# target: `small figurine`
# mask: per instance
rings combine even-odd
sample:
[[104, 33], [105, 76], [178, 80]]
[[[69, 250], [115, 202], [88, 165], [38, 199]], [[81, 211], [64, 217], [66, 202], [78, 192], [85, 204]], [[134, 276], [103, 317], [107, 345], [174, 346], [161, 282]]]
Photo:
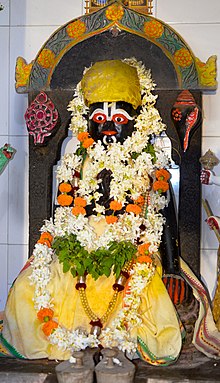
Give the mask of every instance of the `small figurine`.
[[1, 148], [0, 149], [0, 174], [2, 173], [9, 161], [13, 156], [15, 152], [15, 149], [10, 146], [10, 144], [6, 144]]

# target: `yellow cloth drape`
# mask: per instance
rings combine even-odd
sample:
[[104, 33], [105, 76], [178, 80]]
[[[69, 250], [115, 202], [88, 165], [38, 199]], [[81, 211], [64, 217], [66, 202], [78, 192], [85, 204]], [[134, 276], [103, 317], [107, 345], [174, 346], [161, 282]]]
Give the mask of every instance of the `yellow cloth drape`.
[[[36, 312], [33, 301], [34, 287], [30, 285], [29, 277], [31, 273], [31, 268], [28, 268], [19, 275], [10, 293], [6, 307], [5, 313], [3, 335], [24, 357], [31, 359], [42, 358], [57, 359], [61, 360], [70, 358], [70, 353], [66, 351], [62, 351], [55, 346], [50, 345], [41, 328], [43, 326], [37, 318]], [[174, 359], [178, 356], [181, 348], [181, 336], [178, 322], [175, 311], [158, 272], [157, 271], [149, 285], [145, 289], [141, 297], [141, 304], [139, 312], [143, 321], [140, 327], [133, 330], [133, 334], [141, 338], [151, 352], [159, 358], [168, 356]], [[86, 315], [83, 308], [77, 291], [75, 288], [76, 281], [69, 272], [64, 274], [58, 260], [54, 260], [51, 266], [51, 281], [48, 288], [54, 300], [54, 318], [58, 321], [60, 325], [64, 326], [70, 330], [81, 328], [89, 332], [91, 328], [89, 324], [90, 319]], [[87, 295], [90, 306], [94, 312], [100, 316], [104, 314], [111, 299], [113, 292], [112, 286], [115, 280], [112, 274], [109, 278], [102, 276], [96, 282], [89, 275], [87, 279]], [[116, 307], [104, 327], [111, 327], [113, 321], [122, 306], [122, 292], [119, 296]]]
[[85, 73], [81, 82], [85, 103], [88, 105], [98, 102], [111, 102], [124, 101], [133, 105], [134, 109], [141, 105], [141, 95], [140, 84], [136, 68], [133, 67], [119, 60], [108, 60], [106, 61], [101, 61], [97, 62], [90, 68]]

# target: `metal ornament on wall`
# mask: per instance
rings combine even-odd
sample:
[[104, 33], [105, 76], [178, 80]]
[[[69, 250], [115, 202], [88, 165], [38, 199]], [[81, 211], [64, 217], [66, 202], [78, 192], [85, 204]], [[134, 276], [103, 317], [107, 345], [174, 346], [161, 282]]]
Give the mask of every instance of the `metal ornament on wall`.
[[24, 117], [26, 122], [27, 127], [29, 134], [33, 136], [35, 145], [40, 144], [44, 144], [45, 138], [51, 135], [57, 123], [59, 115], [58, 116], [58, 111], [53, 103], [46, 93], [45, 94], [43, 91], [38, 94], [34, 100], [27, 109]]
[[201, 120], [201, 114], [199, 106], [197, 105], [193, 96], [189, 90], [183, 90], [178, 96], [176, 101], [173, 106], [171, 110], [171, 117], [178, 134], [181, 143], [182, 149], [185, 153], [188, 148], [191, 138], [193, 134], [198, 127]]

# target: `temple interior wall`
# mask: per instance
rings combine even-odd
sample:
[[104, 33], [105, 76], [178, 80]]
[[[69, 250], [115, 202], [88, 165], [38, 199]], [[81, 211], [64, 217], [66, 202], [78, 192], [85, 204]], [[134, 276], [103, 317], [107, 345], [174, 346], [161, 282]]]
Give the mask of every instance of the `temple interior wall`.
[[[42, 45], [57, 28], [70, 20], [84, 13], [83, 6], [83, 0], [37, 0], [0, 0], [4, 8], [0, 13], [0, 55], [1, 59], [0, 80], [0, 147], [9, 142], [17, 151], [13, 159], [0, 176], [0, 296], [0, 310], [4, 309], [7, 293], [14, 279], [28, 258], [28, 137], [23, 115], [27, 106], [27, 95], [18, 95], [15, 90], [15, 65], [17, 56], [23, 56], [28, 63], [34, 58]], [[183, 1], [167, 0], [155, 0], [154, 15], [170, 25], [179, 32], [199, 59], [205, 62], [210, 55], [216, 54], [220, 58], [219, 36], [220, 32], [220, 0], [214, 0], [209, 3], [205, 0], [187, 0]], [[220, 159], [220, 93], [218, 89], [215, 94], [205, 94], [203, 98], [204, 106], [204, 117], [202, 137], [202, 152], [204, 153], [210, 148]], [[203, 210], [202, 214], [201, 265], [201, 275], [212, 297], [216, 279], [216, 265], [218, 242], [213, 232], [209, 230], [205, 221], [206, 215]], [[203, 197], [208, 199], [215, 215], [220, 215], [220, 186], [203, 186], [202, 191]], [[220, 175], [220, 164], [215, 169], [216, 174]]]

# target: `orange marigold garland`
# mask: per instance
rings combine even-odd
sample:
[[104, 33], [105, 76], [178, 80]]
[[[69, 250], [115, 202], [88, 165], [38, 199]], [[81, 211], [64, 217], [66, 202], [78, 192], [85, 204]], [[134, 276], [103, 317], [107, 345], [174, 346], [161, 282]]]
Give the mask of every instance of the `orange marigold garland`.
[[126, 206], [126, 210], [128, 213], [132, 213], [131, 212], [137, 215], [141, 213], [142, 211], [141, 207], [136, 204], [129, 204]]
[[36, 242], [38, 243], [46, 245], [50, 248], [51, 246], [51, 244], [53, 240], [53, 236], [49, 233], [47, 232], [45, 232], [41, 234], [40, 239]]
[[164, 181], [163, 181], [158, 180], [154, 182], [153, 185], [153, 189], [154, 191], [158, 191], [159, 193], [163, 193], [167, 191], [169, 189], [169, 185], [168, 182]]
[[116, 216], [110, 215], [105, 217], [107, 224], [113, 224], [117, 222], [118, 221], [118, 217]]
[[81, 142], [82, 146], [82, 147], [86, 149], [94, 144], [94, 142], [93, 138], [90, 137], [88, 132], [81, 132], [77, 135], [77, 139]]
[[72, 214], [76, 216], [80, 214], [81, 214], [85, 215], [86, 213], [86, 212], [85, 208], [87, 203], [85, 199], [81, 197], [76, 197], [74, 200], [74, 207], [72, 209]]
[[157, 180], [168, 181], [170, 178], [170, 173], [165, 169], [159, 169], [161, 170], [157, 170], [155, 174], [157, 179]]
[[42, 327], [42, 330], [46, 336], [50, 336], [54, 330], [58, 327], [58, 323], [52, 320], [48, 320], [50, 321], [44, 323]]
[[50, 336], [54, 329], [55, 329], [58, 327], [58, 323], [53, 320], [52, 319], [54, 315], [54, 311], [52, 309], [48, 308], [41, 308], [38, 312], [37, 314], [37, 318], [42, 322], [43, 322], [42, 330], [46, 336]]
[[149, 255], [149, 248], [150, 244], [149, 243], [145, 243], [138, 246], [138, 253], [142, 256]]
[[74, 200], [74, 205], [76, 206], [85, 207], [86, 205], [87, 204], [85, 199], [81, 197], [76, 197]]
[[152, 258], [150, 256], [146, 255], [142, 255], [138, 257], [137, 256], [136, 262], [141, 263], [152, 263]]
[[69, 183], [63, 182], [59, 185], [59, 191], [63, 194], [61, 194], [57, 197], [57, 201], [59, 205], [64, 206], [69, 206], [71, 205], [73, 201], [73, 196], [66, 194], [72, 191], [72, 187]]
[[82, 144], [82, 146], [86, 149], [91, 146], [93, 145], [94, 141], [92, 138], [88, 138], [84, 140]]
[[153, 190], [158, 192], [159, 193], [164, 193], [169, 189], [169, 185], [168, 181], [170, 178], [170, 173], [165, 169], [159, 169], [161, 170], [157, 170], [155, 174], [157, 180], [153, 183]]
[[37, 318], [41, 321], [43, 322], [47, 322], [52, 319], [54, 315], [54, 311], [52, 309], [48, 308], [41, 308], [38, 312], [37, 314]]
[[86, 210], [81, 206], [74, 206], [72, 209], [72, 214], [76, 216], [80, 214], [86, 215], [84, 214], [86, 214]]
[[80, 132], [77, 137], [77, 139], [81, 142], [82, 142], [89, 137], [89, 133], [87, 132]]
[[69, 195], [65, 194], [60, 194], [57, 198], [57, 200], [59, 204], [59, 205], [64, 206], [70, 206], [73, 200], [73, 197]]
[[69, 184], [64, 182], [60, 184], [59, 187], [59, 191], [63, 193], [65, 192], [67, 193], [71, 191], [72, 190], [72, 186]]
[[122, 204], [119, 202], [115, 201], [111, 201], [110, 204], [110, 209], [114, 211], [118, 211], [122, 209]]
[[137, 204], [141, 206], [143, 206], [145, 202], [145, 198], [141, 195], [134, 201], [135, 203], [136, 204]]

